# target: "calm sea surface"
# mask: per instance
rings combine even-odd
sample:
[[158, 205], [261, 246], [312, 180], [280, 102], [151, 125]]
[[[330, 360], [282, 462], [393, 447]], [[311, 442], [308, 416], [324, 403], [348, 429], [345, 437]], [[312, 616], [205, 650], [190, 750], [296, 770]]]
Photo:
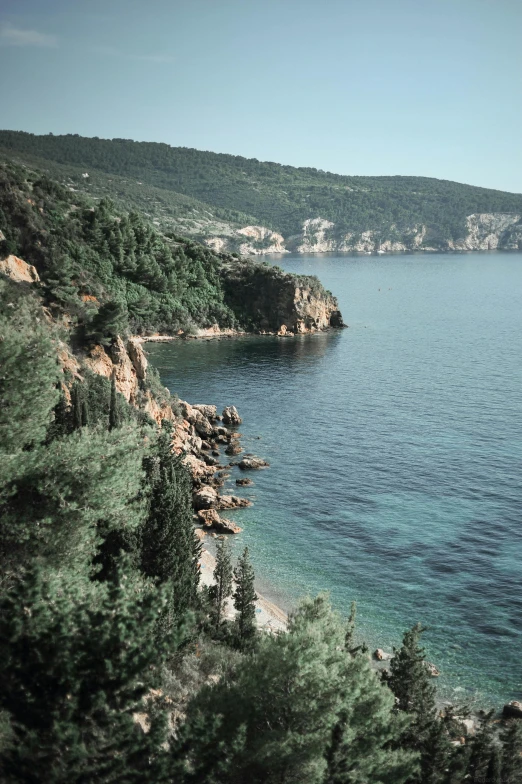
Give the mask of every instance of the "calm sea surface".
[[[168, 388], [192, 402], [236, 405], [243, 418], [243, 448], [269, 460], [271, 469], [250, 474], [256, 485], [237, 491], [255, 500], [255, 506], [232, 514], [245, 531], [233, 540], [236, 550], [248, 543], [261, 584], [272, 597], [289, 607], [302, 595], [328, 589], [336, 606], [347, 615], [352, 599], [358, 602], [359, 631], [373, 645], [389, 649], [400, 642], [402, 631], [419, 620], [429, 627], [425, 640], [429, 657], [443, 672], [438, 685], [449, 700], [474, 698], [487, 705], [522, 696], [522, 254], [490, 254], [370, 257], [302, 256], [270, 260], [289, 271], [317, 275], [338, 298], [348, 329], [318, 335], [289, 338], [255, 337], [149, 345], [150, 357]], [[234, 493], [238, 468], [234, 469], [228, 483]]]

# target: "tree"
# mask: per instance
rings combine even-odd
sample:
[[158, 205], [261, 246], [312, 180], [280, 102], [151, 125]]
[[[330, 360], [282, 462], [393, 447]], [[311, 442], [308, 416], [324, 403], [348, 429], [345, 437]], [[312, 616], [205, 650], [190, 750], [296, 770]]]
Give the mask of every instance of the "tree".
[[121, 414], [117, 395], [116, 382], [114, 372], [111, 381], [110, 407], [109, 412], [109, 429], [110, 431], [121, 426]]
[[217, 631], [220, 627], [227, 600], [232, 595], [232, 582], [233, 570], [232, 566], [229, 541], [223, 538], [217, 546], [216, 555], [216, 564], [214, 570], [214, 576], [215, 584], [211, 587], [210, 596], [213, 605], [214, 615], [214, 623]]
[[145, 575], [152, 578], [158, 585], [169, 583], [172, 593], [171, 609], [174, 617], [182, 618], [188, 608], [195, 606], [199, 581], [199, 558], [202, 547], [194, 532], [190, 476], [180, 457], [172, 454], [170, 427], [165, 423], [157, 441], [155, 458], [149, 461], [149, 475], [151, 486], [148, 514], [141, 532], [141, 569]]
[[[351, 657], [344, 649], [345, 630], [341, 621], [332, 611], [326, 597], [305, 601], [289, 618], [288, 633], [262, 636], [256, 653], [216, 685], [203, 688], [188, 707], [185, 732], [188, 739], [185, 754], [194, 771], [194, 781], [223, 782], [227, 784], [286, 784], [301, 782], [308, 784], [360, 784], [368, 782], [403, 784], [416, 769], [416, 753], [390, 748], [399, 738], [408, 719], [393, 713], [393, 696], [379, 681], [366, 656]], [[207, 760], [218, 748], [230, 750], [228, 756], [206, 772], [207, 778], [198, 777], [200, 760]], [[236, 750], [231, 750], [241, 727], [243, 741]], [[201, 724], [207, 721], [208, 733], [201, 733]], [[333, 739], [333, 729], [337, 728], [338, 739]], [[211, 728], [212, 717], [219, 719]]]
[[354, 644], [355, 623], [356, 619], [356, 602], [352, 601], [350, 610], [350, 614], [347, 622], [345, 636], [345, 643], [344, 641], [345, 651], [352, 652]]
[[401, 747], [421, 752], [421, 771], [418, 777], [411, 780], [420, 784], [437, 784], [444, 777], [452, 750], [442, 722], [437, 719], [435, 697], [436, 690], [425, 662], [425, 651], [420, 645], [420, 639], [424, 630], [421, 624], [417, 624], [404, 634], [403, 645], [399, 650], [394, 649], [394, 656], [391, 662], [388, 684], [396, 698], [396, 710], [408, 713], [412, 720], [401, 740]]
[[[63, 784], [79, 780], [88, 784], [127, 782], [162, 782], [165, 756], [161, 746], [166, 740], [166, 717], [158, 706], [148, 708], [146, 699], [150, 688], [157, 685], [158, 672], [168, 652], [176, 648], [179, 639], [173, 635], [160, 646], [152, 632], [167, 600], [164, 594], [129, 576], [128, 566], [122, 563], [119, 579], [111, 584], [90, 583], [68, 574], [45, 579], [36, 571], [30, 571], [0, 599], [0, 708], [8, 713], [11, 729], [11, 740], [0, 756], [1, 781], [11, 784]], [[145, 735], [136, 726], [132, 716], [137, 711], [149, 713], [152, 731]]]
[[99, 343], [103, 345], [109, 345], [118, 334], [125, 332], [128, 327], [128, 315], [126, 305], [118, 300], [109, 300], [100, 307], [98, 311], [92, 319], [89, 330], [89, 338], [92, 342]]
[[516, 784], [522, 780], [522, 723], [518, 720], [513, 720], [508, 726], [505, 731], [501, 734], [501, 738], [503, 745], [501, 757], [502, 763], [502, 784]]
[[256, 635], [256, 608], [255, 603], [258, 598], [254, 586], [255, 575], [250, 561], [248, 547], [246, 547], [240, 557], [234, 570], [234, 578], [236, 586], [233, 596], [233, 600], [236, 611], [235, 625], [237, 642], [240, 648], [246, 649], [252, 646]]
[[21, 284], [14, 283], [0, 275], [0, 459], [4, 462], [5, 456], [17, 454], [30, 445], [42, 443], [52, 419], [52, 411], [59, 398], [58, 384], [61, 375], [51, 329], [44, 320], [43, 313], [36, 300]]

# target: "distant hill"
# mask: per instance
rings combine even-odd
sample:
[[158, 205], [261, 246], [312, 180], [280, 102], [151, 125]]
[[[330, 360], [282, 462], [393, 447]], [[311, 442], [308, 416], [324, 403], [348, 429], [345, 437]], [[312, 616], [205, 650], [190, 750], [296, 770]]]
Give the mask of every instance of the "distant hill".
[[160, 144], [119, 139], [85, 138], [77, 135], [41, 136], [15, 131], [0, 131], [0, 155], [39, 165], [70, 188], [87, 192], [96, 197], [110, 196], [126, 207], [144, 210], [157, 225], [206, 242], [217, 251], [239, 251], [244, 254], [291, 251], [302, 252], [335, 251], [472, 250], [496, 248], [522, 250], [522, 195], [423, 177], [377, 177], [343, 176], [309, 168], [296, 168], [275, 163]]

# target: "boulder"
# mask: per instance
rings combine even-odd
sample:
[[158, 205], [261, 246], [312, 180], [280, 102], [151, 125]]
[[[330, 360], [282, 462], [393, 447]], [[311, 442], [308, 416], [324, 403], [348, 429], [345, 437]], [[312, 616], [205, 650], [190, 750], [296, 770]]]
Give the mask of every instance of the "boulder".
[[240, 454], [243, 450], [239, 444], [235, 442], [231, 442], [227, 447], [225, 450], [225, 454], [228, 455], [232, 456]]
[[373, 658], [378, 661], [387, 661], [391, 659], [392, 659], [392, 654], [388, 653], [381, 649], [376, 649], [376, 650], [373, 654]]
[[206, 439], [212, 437], [213, 431], [213, 427], [209, 420], [200, 413], [198, 412], [199, 416], [197, 416], [193, 424], [197, 433], [202, 437]]
[[198, 512], [198, 518], [203, 525], [208, 529], [212, 529], [220, 533], [224, 533], [235, 534], [239, 533], [243, 530], [233, 522], [225, 518], [221, 518], [213, 508], [208, 510], [202, 510]]
[[204, 462], [193, 455], [189, 454], [184, 457], [183, 462], [189, 470], [192, 476], [193, 482], [202, 482], [207, 481], [212, 478], [215, 472], [215, 468], [211, 466], [207, 466]]
[[504, 705], [503, 710], [503, 718], [515, 718], [522, 719], [522, 702], [516, 701], [512, 701]]
[[36, 268], [14, 255], [10, 255], [0, 261], [0, 272], [11, 278], [14, 282], [24, 282], [31, 283], [38, 282], [40, 279]]
[[224, 534], [239, 534], [243, 529], [232, 521], [225, 518], [220, 518], [220, 522], [215, 525], [217, 531]]
[[269, 466], [268, 462], [260, 458], [256, 457], [245, 457], [240, 461], [238, 465], [241, 470], [258, 470]]
[[241, 424], [242, 420], [235, 406], [228, 406], [223, 410], [222, 417], [222, 421], [227, 425], [231, 425], [236, 426]]
[[236, 479], [236, 485], [241, 486], [247, 486], [252, 485], [255, 483], [249, 478], [238, 478], [240, 479]]
[[214, 405], [192, 404], [192, 408], [198, 411], [206, 418], [210, 420], [215, 420], [217, 415], [217, 407]]
[[424, 662], [425, 665], [429, 675], [432, 677], [438, 677], [440, 676], [440, 672], [436, 666], [432, 663], [428, 662]]
[[218, 498], [217, 492], [212, 486], [204, 486], [193, 494], [193, 502], [195, 510], [210, 509], [216, 506]]
[[235, 496], [229, 495], [224, 495], [217, 498], [216, 509], [233, 509], [244, 508], [252, 505], [251, 501], [247, 499]]

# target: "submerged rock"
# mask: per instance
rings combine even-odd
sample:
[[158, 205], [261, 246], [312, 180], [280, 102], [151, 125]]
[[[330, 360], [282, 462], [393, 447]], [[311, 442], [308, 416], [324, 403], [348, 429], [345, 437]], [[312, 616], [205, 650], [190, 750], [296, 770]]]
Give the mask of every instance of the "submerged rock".
[[234, 480], [236, 481], [236, 485], [241, 486], [249, 486], [254, 484], [253, 480], [249, 478], [241, 478]]

